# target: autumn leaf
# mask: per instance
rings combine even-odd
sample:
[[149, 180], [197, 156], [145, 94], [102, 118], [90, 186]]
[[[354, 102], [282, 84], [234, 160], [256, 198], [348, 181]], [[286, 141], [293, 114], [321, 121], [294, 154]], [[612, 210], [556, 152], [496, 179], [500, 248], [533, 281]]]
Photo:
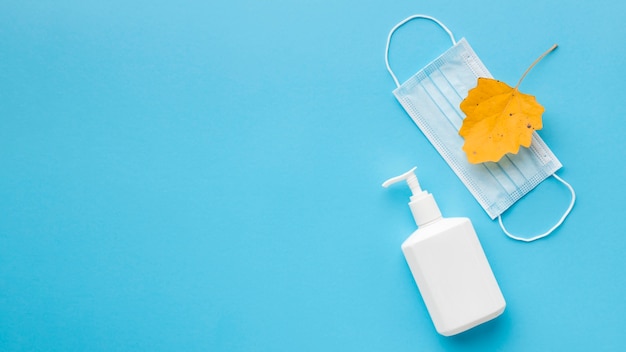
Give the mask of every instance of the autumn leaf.
[[517, 154], [520, 146], [529, 147], [532, 140], [532, 133], [542, 128], [542, 116], [544, 109], [536, 100], [534, 96], [520, 92], [518, 88], [522, 81], [535, 64], [558, 46], [556, 44], [539, 57], [525, 72], [515, 87], [511, 87], [505, 83], [491, 78], [478, 78], [478, 85], [469, 91], [467, 96], [461, 103], [460, 108], [467, 115], [458, 133], [466, 140], [463, 147], [470, 163], [475, 164], [490, 161], [497, 162], [507, 153]]

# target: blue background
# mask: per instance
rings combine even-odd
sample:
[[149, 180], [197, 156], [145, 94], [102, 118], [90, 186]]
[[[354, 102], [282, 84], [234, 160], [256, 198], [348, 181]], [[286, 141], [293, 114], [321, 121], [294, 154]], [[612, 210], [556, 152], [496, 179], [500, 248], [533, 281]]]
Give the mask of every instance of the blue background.
[[[626, 327], [624, 205], [624, 79], [626, 75], [623, 16], [626, 2], [600, 0], [589, 4], [566, 1], [308, 1], [59, 1], [2, 2], [0, 13], [0, 351], [474, 351], [619, 350]], [[404, 112], [391, 93], [394, 86], [383, 62], [386, 36], [395, 23], [416, 12], [439, 17], [459, 39], [465, 36], [494, 76], [514, 85], [528, 65], [555, 42], [561, 46], [535, 67], [520, 87], [545, 105], [543, 137], [565, 167], [558, 173], [575, 187], [579, 199], [569, 218], [551, 237], [527, 245], [505, 238]], [[416, 229], [407, 207], [409, 190], [400, 186], [387, 190], [380, 183], [417, 165], [421, 185], [434, 194], [445, 216], [470, 216], [509, 306], [501, 318], [449, 339], [436, 334], [400, 250], [400, 243]], [[450, 46], [446, 34], [429, 21], [413, 21], [398, 32], [391, 47], [391, 63], [402, 82]], [[504, 216], [511, 231], [529, 235], [549, 228], [569, 202], [569, 191], [550, 178]]]

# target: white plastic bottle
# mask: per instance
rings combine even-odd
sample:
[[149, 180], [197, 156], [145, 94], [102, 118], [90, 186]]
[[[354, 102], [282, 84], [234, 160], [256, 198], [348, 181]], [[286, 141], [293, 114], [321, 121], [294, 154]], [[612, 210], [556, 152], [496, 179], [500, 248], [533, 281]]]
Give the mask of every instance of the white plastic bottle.
[[413, 193], [410, 199], [409, 205], [418, 228], [402, 245], [401, 247], [437, 332], [445, 336], [455, 335], [497, 317], [504, 311], [506, 303], [469, 218], [443, 218], [432, 194], [421, 190], [414, 168], [404, 174], [390, 179], [383, 183], [384, 188], [399, 181], [406, 181]]

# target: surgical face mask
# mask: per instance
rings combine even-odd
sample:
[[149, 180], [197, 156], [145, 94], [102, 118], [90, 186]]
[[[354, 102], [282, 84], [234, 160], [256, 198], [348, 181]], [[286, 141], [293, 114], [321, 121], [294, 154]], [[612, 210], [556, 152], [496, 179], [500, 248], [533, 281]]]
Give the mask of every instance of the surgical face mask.
[[[397, 86], [393, 93], [408, 114], [468, 189], [492, 220], [498, 217], [500, 225], [505, 234], [514, 239], [528, 242], [547, 236], [560, 226], [572, 209], [575, 201], [575, 193], [572, 187], [555, 173], [562, 165], [538, 134], [534, 132], [530, 148], [521, 148], [517, 154], [507, 154], [498, 162], [487, 162], [480, 164], [470, 164], [462, 148], [464, 140], [458, 133], [465, 115], [460, 108], [460, 103], [467, 95], [469, 90], [476, 86], [478, 77], [493, 77], [464, 38], [457, 42], [449, 29], [435, 18], [422, 15], [414, 15], [398, 23], [390, 32], [388, 37], [385, 56], [387, 68]], [[408, 21], [419, 18], [433, 21], [448, 33], [453, 46], [401, 85], [389, 65], [389, 46], [393, 33]], [[559, 221], [548, 232], [528, 238], [513, 235], [504, 226], [501, 215], [517, 201], [551, 175], [562, 183], [570, 190], [572, 196], [571, 203]]]

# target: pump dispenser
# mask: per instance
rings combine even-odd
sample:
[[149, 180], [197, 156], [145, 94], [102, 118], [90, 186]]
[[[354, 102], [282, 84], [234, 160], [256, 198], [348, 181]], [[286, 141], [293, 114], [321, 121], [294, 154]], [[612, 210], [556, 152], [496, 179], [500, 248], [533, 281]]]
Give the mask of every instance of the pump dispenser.
[[388, 187], [392, 184], [402, 181], [406, 181], [412, 192], [412, 196], [410, 198], [409, 206], [417, 226], [419, 227], [441, 218], [441, 213], [432, 194], [422, 190], [415, 174], [416, 166], [404, 174], [390, 179], [383, 183], [383, 187]]
[[437, 331], [444, 336], [455, 335], [497, 317], [504, 311], [506, 304], [471, 222], [468, 218], [443, 218], [433, 195], [421, 189], [414, 168], [407, 172], [384, 182], [383, 187], [405, 180], [412, 192], [409, 205], [418, 228], [401, 246], [404, 255]]

